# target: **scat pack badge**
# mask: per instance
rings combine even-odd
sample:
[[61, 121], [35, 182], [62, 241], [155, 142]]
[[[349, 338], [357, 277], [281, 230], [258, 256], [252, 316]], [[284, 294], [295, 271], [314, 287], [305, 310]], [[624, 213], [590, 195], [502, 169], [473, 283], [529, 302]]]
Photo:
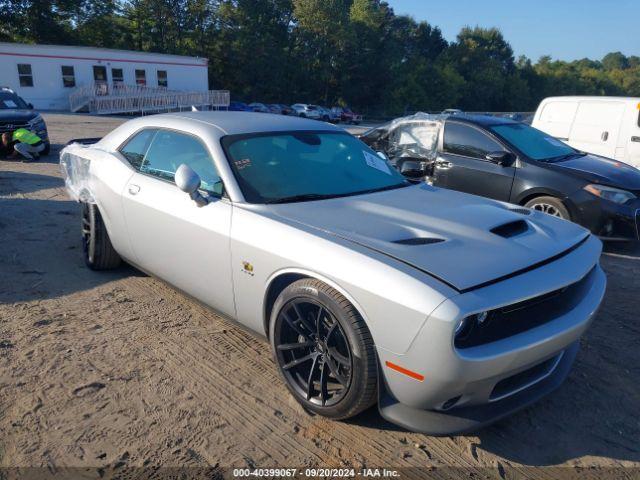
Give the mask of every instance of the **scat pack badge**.
[[251, 276], [254, 276], [254, 269], [253, 265], [250, 262], [244, 261], [242, 263], [242, 271], [247, 274]]

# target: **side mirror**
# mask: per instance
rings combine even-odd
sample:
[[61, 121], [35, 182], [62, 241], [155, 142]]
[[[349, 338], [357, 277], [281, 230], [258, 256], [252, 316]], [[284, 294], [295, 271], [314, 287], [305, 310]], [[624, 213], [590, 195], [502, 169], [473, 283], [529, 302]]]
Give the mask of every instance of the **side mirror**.
[[405, 160], [400, 167], [400, 173], [406, 177], [411, 178], [420, 178], [426, 176], [426, 168], [422, 162], [417, 160]]
[[33, 110], [34, 108], [33, 104], [32, 103], [28, 103], [28, 105], [27, 105], [29, 109]]
[[485, 158], [491, 162], [498, 164], [502, 166], [509, 166], [515, 160], [515, 156], [513, 153], [505, 151], [498, 151], [492, 152], [487, 154]]
[[175, 183], [179, 189], [188, 194], [192, 200], [194, 200], [199, 207], [206, 205], [209, 203], [207, 199], [201, 195], [198, 190], [201, 184], [201, 180], [198, 174], [190, 167], [186, 164], [181, 164], [176, 171], [174, 178]]

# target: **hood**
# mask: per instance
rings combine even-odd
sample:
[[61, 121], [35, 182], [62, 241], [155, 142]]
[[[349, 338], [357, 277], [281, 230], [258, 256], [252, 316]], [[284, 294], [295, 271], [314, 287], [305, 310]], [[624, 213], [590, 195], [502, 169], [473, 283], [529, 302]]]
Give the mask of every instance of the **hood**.
[[590, 154], [547, 164], [553, 169], [557, 169], [564, 170], [589, 182], [596, 183], [628, 190], [640, 190], [640, 170], [622, 162]]
[[31, 120], [39, 114], [33, 110], [15, 109], [0, 109], [0, 121], [5, 122], [15, 121], [16, 122], [25, 123]]
[[462, 292], [483, 286], [550, 260], [574, 248], [590, 235], [585, 229], [575, 224], [538, 212], [470, 195], [421, 184], [414, 186], [359, 196], [269, 206], [273, 213], [285, 219], [324, 231], [388, 256], [437, 278], [456, 290]]

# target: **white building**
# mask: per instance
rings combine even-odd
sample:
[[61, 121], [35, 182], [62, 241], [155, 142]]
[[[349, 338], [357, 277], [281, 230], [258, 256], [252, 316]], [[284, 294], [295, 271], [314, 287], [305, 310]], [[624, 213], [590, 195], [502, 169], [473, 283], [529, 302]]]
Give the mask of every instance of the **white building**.
[[165, 87], [170, 90], [197, 92], [205, 92], [209, 90], [207, 60], [203, 58], [75, 46], [33, 45], [0, 42], [0, 86], [8, 86], [38, 109], [69, 110], [69, 94], [79, 87], [94, 84], [107, 86], [121, 84], [154, 87]]

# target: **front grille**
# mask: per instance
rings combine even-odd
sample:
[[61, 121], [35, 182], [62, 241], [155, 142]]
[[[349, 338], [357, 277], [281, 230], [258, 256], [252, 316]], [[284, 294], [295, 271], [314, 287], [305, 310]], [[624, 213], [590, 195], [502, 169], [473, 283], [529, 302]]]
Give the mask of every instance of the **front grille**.
[[502, 380], [496, 384], [489, 398], [490, 401], [497, 401], [514, 394], [527, 388], [549, 376], [558, 364], [561, 359], [564, 352], [561, 353], [543, 362], [512, 376]]
[[0, 133], [8, 132], [12, 132], [20, 128], [25, 128], [29, 129], [30, 125], [26, 122], [22, 122], [18, 121], [14, 122], [10, 121], [0, 121]]
[[566, 287], [548, 293], [540, 296], [490, 311], [486, 319], [480, 324], [476, 323], [462, 336], [456, 336], [454, 343], [456, 348], [463, 349], [490, 343], [530, 330], [549, 322], [565, 314], [577, 306], [589, 290], [596, 270], [595, 266], [583, 279]]

